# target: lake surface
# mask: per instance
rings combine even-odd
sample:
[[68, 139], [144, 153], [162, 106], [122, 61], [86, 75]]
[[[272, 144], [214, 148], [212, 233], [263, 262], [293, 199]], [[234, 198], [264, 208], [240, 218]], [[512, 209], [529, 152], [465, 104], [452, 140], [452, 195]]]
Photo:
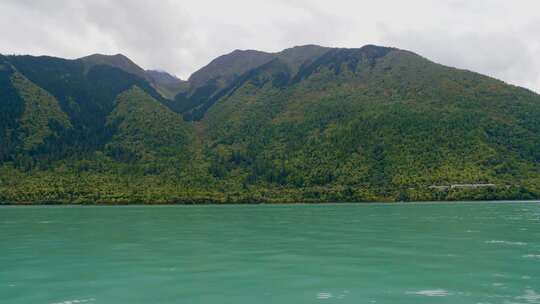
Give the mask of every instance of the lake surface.
[[424, 203], [414, 204], [206, 206], [54, 207], [0, 207], [0, 303], [18, 304], [133, 303], [295, 303], [540, 303], [540, 203]]

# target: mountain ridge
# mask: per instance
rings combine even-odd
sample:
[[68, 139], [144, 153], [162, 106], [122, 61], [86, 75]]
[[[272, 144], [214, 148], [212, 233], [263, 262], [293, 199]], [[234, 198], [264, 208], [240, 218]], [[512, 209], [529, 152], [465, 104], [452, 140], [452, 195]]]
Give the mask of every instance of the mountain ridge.
[[[305, 202], [488, 199], [528, 199], [540, 196], [540, 96], [535, 93], [474, 72], [443, 66], [410, 51], [371, 45], [349, 49], [307, 45], [286, 49], [280, 52], [237, 51], [218, 57], [194, 76], [198, 87], [166, 73], [143, 70], [123, 55], [72, 60], [50, 57], [0, 56], [0, 190], [0, 202], [89, 202], [112, 203], [147, 202], [161, 203], [182, 202]], [[445, 187], [454, 184], [471, 185], [467, 187]], [[161, 89], [171, 85], [166, 93]]]

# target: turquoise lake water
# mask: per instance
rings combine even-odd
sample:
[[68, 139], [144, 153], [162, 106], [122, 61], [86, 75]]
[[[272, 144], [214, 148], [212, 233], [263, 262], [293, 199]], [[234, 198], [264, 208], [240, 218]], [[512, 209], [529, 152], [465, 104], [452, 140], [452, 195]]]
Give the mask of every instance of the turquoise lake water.
[[276, 303], [284, 304], [323, 303], [540, 303], [540, 203], [424, 203], [418, 204], [282, 205], [232, 206], [137, 206], [113, 207], [0, 207], [0, 303], [12, 304], [141, 303]]

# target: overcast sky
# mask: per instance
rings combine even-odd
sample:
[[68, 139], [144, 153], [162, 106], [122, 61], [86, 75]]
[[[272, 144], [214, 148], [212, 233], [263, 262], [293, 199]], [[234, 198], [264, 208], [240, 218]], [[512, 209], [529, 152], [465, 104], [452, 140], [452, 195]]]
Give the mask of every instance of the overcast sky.
[[144, 68], [163, 69], [184, 78], [216, 57], [236, 49], [254, 49], [266, 51], [276, 51], [296, 45], [311, 44], [341, 47], [360, 47], [366, 44], [390, 46], [411, 50], [439, 63], [480, 72], [540, 92], [540, 0], [406, 0], [387, 1], [339, 0], [170, 0], [0, 0], [0, 53], [13, 54], [51, 55], [68, 58], [77, 58], [93, 53], [124, 54]]

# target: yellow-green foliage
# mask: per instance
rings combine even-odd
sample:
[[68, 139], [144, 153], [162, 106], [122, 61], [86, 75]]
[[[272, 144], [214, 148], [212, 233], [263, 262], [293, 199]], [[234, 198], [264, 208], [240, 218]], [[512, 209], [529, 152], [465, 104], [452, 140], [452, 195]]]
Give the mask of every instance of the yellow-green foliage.
[[[327, 189], [336, 189], [345, 185], [355, 189], [367, 189], [375, 191], [379, 198], [396, 197], [401, 189], [417, 189], [405, 196], [421, 199], [433, 197], [419, 190], [434, 185], [446, 185], [456, 183], [494, 183], [498, 185], [517, 185], [537, 174], [540, 142], [537, 135], [540, 106], [537, 96], [527, 91], [509, 86], [499, 81], [473, 73], [437, 65], [409, 52], [393, 51], [373, 62], [360, 56], [358, 62], [350, 59], [340, 63], [340, 54], [318, 67], [302, 81], [284, 87], [274, 85], [279, 65], [267, 66], [217, 102], [208, 111], [202, 121], [207, 127], [208, 154], [213, 155], [212, 172], [216, 177], [232, 178], [245, 175], [244, 182], [250, 185], [277, 184], [293, 188], [323, 187]], [[458, 197], [448, 195], [449, 200]]]
[[60, 107], [57, 100], [49, 93], [34, 84], [22, 75], [16, 72], [12, 75], [11, 80], [14, 87], [16, 87], [21, 97], [24, 101], [24, 111], [20, 121], [20, 135], [25, 150], [30, 150], [42, 144], [44, 139], [56, 133], [51, 128], [49, 124], [52, 120], [66, 128], [70, 128], [71, 124], [67, 115]]
[[[38, 153], [6, 153], [6, 163], [0, 165], [0, 202], [144, 203], [251, 202], [308, 202], [500, 199], [528, 199], [540, 197], [540, 95], [480, 75], [438, 65], [410, 52], [373, 47], [362, 49], [334, 49], [307, 64], [294, 65], [280, 57], [222, 85], [223, 77], [200, 88], [192, 95], [181, 95], [176, 106], [162, 100], [148, 85], [116, 70], [97, 65], [87, 75], [92, 79], [81, 86], [79, 82], [63, 80], [66, 73], [58, 75], [58, 82], [48, 86], [50, 75], [33, 75], [35, 64], [28, 63], [25, 76], [56, 95], [62, 106], [69, 108], [74, 129], [64, 135], [66, 140]], [[43, 114], [38, 106], [44, 104], [24, 78], [13, 76], [28, 108], [20, 122], [42, 138], [48, 135], [42, 131], [59, 105]], [[488, 187], [451, 188], [456, 184], [496, 184]], [[7, 107], [0, 103], [6, 109], [19, 115], [24, 108]], [[72, 99], [61, 96], [66, 92], [72, 94], [86, 88]], [[184, 117], [189, 123], [174, 111], [186, 111]], [[74, 74], [79, 68], [75, 66], [70, 73]], [[14, 124], [5, 124], [7, 131]]]
[[118, 153], [123, 154], [128, 158], [133, 158], [150, 160], [157, 155], [166, 156], [173, 156], [188, 153], [189, 145], [192, 141], [192, 136], [190, 133], [189, 126], [184, 122], [179, 114], [173, 112], [161, 103], [157, 101], [142, 90], [136, 86], [117, 96], [115, 108], [108, 118], [107, 125], [112, 128], [118, 128], [114, 136], [112, 142], [107, 145], [108, 150], [112, 153]]

